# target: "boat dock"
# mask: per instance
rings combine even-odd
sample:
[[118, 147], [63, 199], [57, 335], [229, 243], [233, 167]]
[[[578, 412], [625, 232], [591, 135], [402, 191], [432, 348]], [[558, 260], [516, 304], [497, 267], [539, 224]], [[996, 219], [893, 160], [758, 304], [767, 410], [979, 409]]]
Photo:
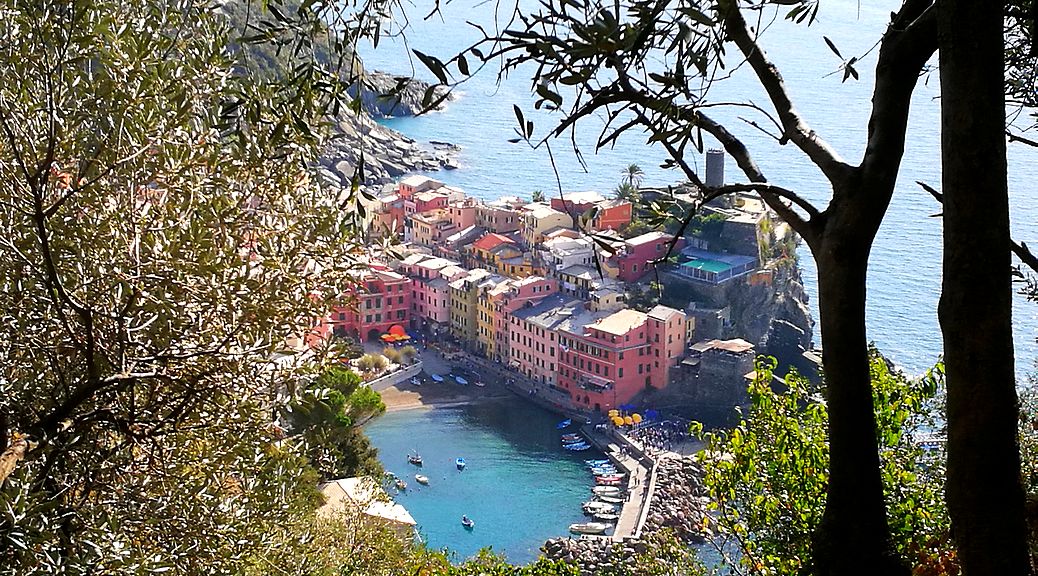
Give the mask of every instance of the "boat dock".
[[611, 538], [616, 541], [639, 536], [647, 516], [655, 482], [656, 465], [653, 460], [639, 451], [634, 452], [621, 440], [616, 439], [601, 431], [595, 430], [593, 426], [585, 426], [580, 430], [586, 438], [627, 474], [627, 496]]

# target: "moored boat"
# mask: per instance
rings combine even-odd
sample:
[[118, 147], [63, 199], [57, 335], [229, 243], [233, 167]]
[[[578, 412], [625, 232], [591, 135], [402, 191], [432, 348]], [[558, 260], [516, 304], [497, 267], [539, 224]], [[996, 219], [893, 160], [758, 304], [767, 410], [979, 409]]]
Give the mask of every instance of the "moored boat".
[[617, 495], [598, 495], [599, 500], [604, 503], [617, 504], [621, 504], [624, 500]]
[[407, 489], [407, 486], [406, 482], [399, 478], [395, 479], [395, 484], [398, 490], [403, 491]]
[[596, 484], [600, 485], [617, 486], [621, 485], [622, 479], [615, 476], [599, 476], [595, 478]]
[[589, 466], [589, 467], [593, 467], [605, 465], [610, 465], [612, 461], [605, 459], [598, 460], [585, 460], [585, 464]]
[[456, 459], [456, 466], [459, 471], [464, 469], [466, 467], [466, 463], [464, 459], [465, 458], [460, 458], [460, 457]]
[[429, 479], [428, 477], [421, 474], [417, 474], [415, 475], [415, 479], [419, 484], [428, 485], [429, 485]]
[[410, 454], [406, 457], [409, 463], [420, 467], [423, 466], [423, 459], [419, 454], [415, 453], [416, 454]]
[[567, 450], [574, 451], [584, 451], [590, 449], [591, 447], [589, 444], [582, 442], [583, 443], [567, 444], [562, 447]]
[[590, 522], [588, 523], [577, 523], [569, 525], [569, 531], [574, 533], [583, 534], [603, 534], [610, 526], [607, 524], [599, 522]]
[[591, 501], [583, 503], [582, 508], [585, 514], [588, 514], [613, 512], [617, 509], [611, 504], [598, 501]]
[[465, 529], [469, 530], [473, 529], [475, 524], [474, 521], [467, 517], [467, 515], [462, 515], [461, 523]]
[[563, 441], [572, 440], [583, 440], [583, 438], [580, 434], [574, 433], [567, 433], [560, 436]]
[[597, 513], [593, 514], [593, 518], [598, 521], [609, 523], [615, 523], [619, 519], [619, 515], [615, 513]]
[[557, 424], [556, 428], [559, 429], [563, 429], [568, 427], [572, 424], [572, 420], [571, 419], [567, 419]]
[[592, 473], [597, 476], [610, 475], [617, 475], [618, 471], [615, 467], [609, 466], [608, 467], [594, 468], [590, 469]]
[[597, 496], [618, 496], [621, 492], [621, 488], [614, 486], [596, 486], [592, 488], [593, 493]]

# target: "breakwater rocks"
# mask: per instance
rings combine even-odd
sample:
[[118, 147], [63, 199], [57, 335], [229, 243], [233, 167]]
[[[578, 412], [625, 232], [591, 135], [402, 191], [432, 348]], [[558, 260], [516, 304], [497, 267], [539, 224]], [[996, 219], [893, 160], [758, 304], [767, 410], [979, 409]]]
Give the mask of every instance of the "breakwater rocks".
[[704, 518], [707, 514], [706, 505], [708, 501], [702, 481], [703, 472], [700, 466], [690, 458], [664, 458], [659, 460], [655, 488], [643, 529], [644, 533], [652, 533], [664, 529], [670, 529], [679, 540], [688, 543], [701, 543], [703, 539], [701, 528], [705, 525]]
[[348, 114], [340, 118], [337, 127], [342, 136], [331, 142], [320, 160], [325, 176], [332, 180], [338, 180], [338, 185], [348, 187], [353, 177], [362, 153], [364, 160], [363, 185], [387, 184], [407, 173], [457, 167], [455, 157], [459, 148], [448, 143], [441, 143], [423, 145], [395, 131], [380, 125], [366, 114]]
[[549, 540], [540, 548], [547, 559], [564, 561], [577, 566], [582, 576], [593, 576], [621, 566], [629, 566], [640, 555], [650, 550], [652, 537], [667, 531], [686, 545], [705, 541], [700, 528], [705, 525], [704, 518], [707, 514], [705, 492], [702, 485], [702, 469], [692, 458], [664, 458], [659, 461], [654, 492], [649, 505], [649, 511], [640, 538], [627, 538], [619, 541], [606, 537], [559, 538]]

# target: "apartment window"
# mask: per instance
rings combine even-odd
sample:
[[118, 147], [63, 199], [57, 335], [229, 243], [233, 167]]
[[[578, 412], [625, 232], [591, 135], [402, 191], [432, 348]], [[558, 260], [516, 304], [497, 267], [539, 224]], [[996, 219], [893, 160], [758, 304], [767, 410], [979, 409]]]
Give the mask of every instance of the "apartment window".
[[641, 374], [644, 372], [644, 365], [640, 364], [638, 366], [638, 373]]
[[609, 377], [609, 368], [610, 367], [606, 366], [604, 368], [604, 375], [605, 377]]
[[623, 368], [621, 367], [619, 367], [617, 373], [618, 378], [622, 378], [623, 376]]
[[655, 357], [659, 358], [658, 357], [660, 356], [659, 351], [659, 349], [655, 349], [654, 351], [655, 353]]
[[398, 296], [398, 304], [403, 304], [404, 302], [404, 297], [402, 296]]
[[338, 315], [338, 319], [341, 321], [345, 321], [346, 319], [346, 314], [344, 313], [339, 313]]
[[594, 370], [596, 374], [600, 374], [600, 365], [596, 363], [594, 366]]
[[367, 309], [371, 309], [372, 307], [372, 301], [370, 300], [365, 300], [365, 308]]
[[659, 334], [655, 334], [654, 337], [654, 342], [659, 342]]
[[550, 363], [549, 365], [549, 369], [550, 371], [554, 371], [555, 369], [555, 367], [554, 363]]
[[375, 313], [375, 321], [377, 322], [381, 322], [382, 318], [382, 317], [381, 313], [377, 313], [376, 315]]
[[556, 348], [552, 347], [548, 350], [550, 351], [550, 356], [553, 357], [555, 356], [555, 349]]
[[365, 317], [365, 321], [366, 323], [370, 323], [371, 321], [371, 315], [366, 315]]
[[640, 356], [644, 356], [644, 352], [645, 352], [644, 348], [639, 347], [638, 350], [638, 355]]
[[659, 361], [655, 361], [654, 363], [654, 367], [657, 368], [659, 368]]
[[621, 362], [624, 358], [624, 354], [621, 350], [618, 354], [618, 358]]
[[399, 321], [400, 320], [404, 319], [406, 314], [404, 310], [397, 310], [396, 313], [396, 317]]

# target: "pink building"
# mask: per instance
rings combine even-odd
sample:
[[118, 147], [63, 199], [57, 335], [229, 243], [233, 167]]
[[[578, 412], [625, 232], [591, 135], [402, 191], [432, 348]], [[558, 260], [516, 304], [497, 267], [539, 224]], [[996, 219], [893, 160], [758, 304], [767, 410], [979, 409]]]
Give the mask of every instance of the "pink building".
[[551, 295], [558, 293], [558, 280], [535, 276], [531, 276], [521, 279], [511, 280], [499, 283], [490, 293], [490, 297], [493, 303], [493, 323], [495, 340], [494, 353], [497, 360], [506, 361], [510, 358], [509, 348], [510, 344], [510, 320], [512, 312], [526, 306], [532, 306], [541, 300]]
[[[624, 246], [611, 260], [615, 261], [618, 268], [618, 279], [627, 282], [635, 282], [654, 269], [653, 261], [663, 258], [666, 254], [671, 240], [673, 236], [663, 232], [656, 231], [647, 233], [624, 241]], [[685, 246], [685, 238], [679, 238], [674, 248], [674, 254]]]
[[467, 228], [476, 224], [477, 214], [477, 202], [473, 199], [466, 199], [461, 201], [450, 202], [447, 208], [449, 216], [455, 228], [459, 230]]
[[433, 336], [450, 331], [450, 294], [449, 283], [465, 275], [467, 271], [454, 262], [446, 259], [419, 254], [404, 259], [401, 265], [401, 270], [412, 279], [411, 320], [412, 328], [428, 332]]
[[558, 340], [558, 327], [574, 314], [582, 312], [584, 308], [584, 302], [558, 294], [544, 298], [534, 305], [521, 307], [508, 316], [509, 339], [509, 364], [520, 371], [523, 375], [538, 382], [548, 388], [565, 394], [565, 390], [558, 386], [559, 351]]
[[604, 412], [628, 402], [641, 391], [650, 388], [663, 388], [668, 384], [671, 367], [678, 361], [685, 346], [685, 313], [662, 306], [658, 306], [647, 314], [630, 309], [609, 313], [589, 313], [575, 314], [558, 326], [559, 360], [558, 380], [561, 388], [569, 393], [573, 404], [580, 408]]
[[350, 286], [342, 305], [334, 307], [329, 322], [329, 328], [335, 335], [355, 337], [359, 342], [364, 339], [375, 340], [395, 324], [408, 325], [412, 293], [411, 279], [390, 270], [384, 266], [372, 264], [369, 269], [355, 277], [355, 283]]

